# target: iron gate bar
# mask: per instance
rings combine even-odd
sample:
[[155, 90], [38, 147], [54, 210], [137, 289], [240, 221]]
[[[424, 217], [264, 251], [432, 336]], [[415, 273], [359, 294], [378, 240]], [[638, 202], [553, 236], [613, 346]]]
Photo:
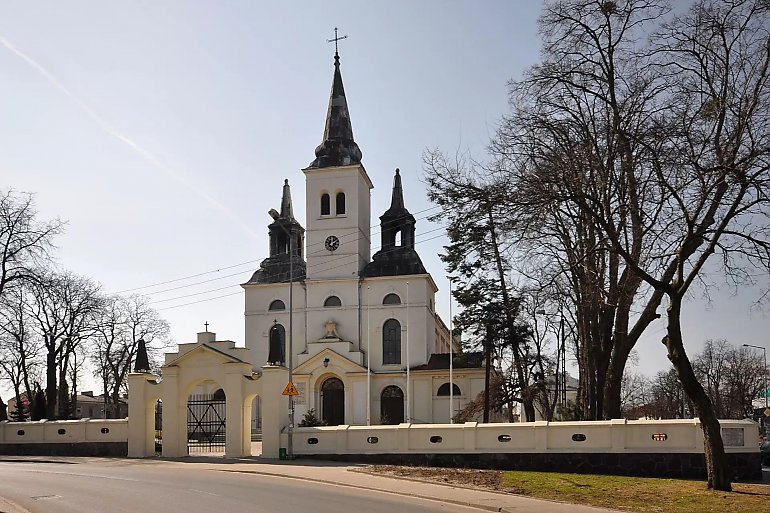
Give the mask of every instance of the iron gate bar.
[[[191, 396], [187, 402], [188, 412], [187, 432], [188, 436], [188, 452], [224, 452], [226, 441], [226, 409], [224, 400], [214, 400], [212, 396]], [[219, 412], [225, 412], [224, 416]]]

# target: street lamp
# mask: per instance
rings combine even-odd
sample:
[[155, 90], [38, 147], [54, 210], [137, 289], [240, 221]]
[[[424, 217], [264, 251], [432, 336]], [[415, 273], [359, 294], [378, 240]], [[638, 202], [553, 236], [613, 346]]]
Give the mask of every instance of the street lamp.
[[768, 387], [767, 376], [768, 372], [767, 361], [767, 352], [765, 347], [752, 345], [748, 344], [743, 344], [743, 347], [749, 347], [762, 350], [764, 354], [763, 382], [764, 384], [763, 386], [764, 390], [763, 390], [765, 398], [765, 407], [767, 411], [768, 405]]

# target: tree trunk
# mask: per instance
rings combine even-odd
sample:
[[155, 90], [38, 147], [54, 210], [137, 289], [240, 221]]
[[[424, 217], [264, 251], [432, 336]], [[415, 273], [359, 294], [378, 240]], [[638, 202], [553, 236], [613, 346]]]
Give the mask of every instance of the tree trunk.
[[56, 357], [55, 347], [53, 347], [53, 342], [48, 335], [47, 339], [46, 374], [46, 415], [47, 419], [52, 420], [56, 419], [57, 388]]
[[681, 315], [681, 298], [675, 294], [669, 293], [670, 303], [668, 310], [668, 319], [667, 334], [662, 340], [668, 351], [668, 357], [675, 369], [685, 392], [692, 401], [698, 414], [704, 434], [704, 444], [708, 481], [708, 488], [721, 491], [732, 491], [731, 484], [731, 475], [722, 440], [720, 426], [711, 401], [696, 377], [683, 345], [680, 321]]

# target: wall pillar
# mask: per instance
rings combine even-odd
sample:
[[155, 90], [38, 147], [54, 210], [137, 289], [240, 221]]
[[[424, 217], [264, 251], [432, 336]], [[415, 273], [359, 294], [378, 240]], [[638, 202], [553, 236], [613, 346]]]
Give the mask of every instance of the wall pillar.
[[228, 420], [226, 424], [226, 434], [225, 457], [242, 457], [250, 454], [250, 448], [247, 454], [244, 451], [246, 438], [250, 439], [250, 430], [244, 430], [243, 414], [244, 412], [244, 397], [242, 384], [243, 376], [239, 373], [227, 373], [224, 385], [226, 404], [226, 417]]
[[288, 381], [288, 368], [276, 366], [264, 366], [262, 370], [262, 376], [260, 380], [262, 384], [260, 398], [261, 402], [262, 432], [262, 457], [275, 459], [279, 457], [280, 439], [281, 432], [288, 426], [288, 397], [281, 394]]
[[627, 419], [611, 419], [611, 447], [613, 451], [619, 452], [623, 452], [626, 446]]
[[178, 457], [187, 456], [187, 397], [180, 397], [178, 373], [178, 367], [164, 367], [163, 378], [163, 389], [162, 400], [163, 404], [162, 415], [163, 434], [162, 457]]
[[154, 438], [154, 410], [150, 405], [153, 398], [149, 392], [149, 387], [158, 386], [154, 381], [156, 377], [150, 373], [131, 373], [128, 377], [128, 405], [130, 415], [128, 419], [128, 457], [142, 458], [154, 455], [155, 451]]

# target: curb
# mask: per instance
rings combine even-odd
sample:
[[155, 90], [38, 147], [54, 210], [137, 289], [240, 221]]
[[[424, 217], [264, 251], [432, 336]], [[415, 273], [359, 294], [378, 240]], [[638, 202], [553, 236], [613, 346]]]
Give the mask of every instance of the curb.
[[512, 511], [502, 507], [496, 507], [464, 501], [440, 498], [418, 494], [388, 490], [380, 488], [354, 485], [321, 479], [304, 477], [263, 471], [230, 469], [210, 469], [216, 471], [247, 474], [251, 474], [293, 479], [343, 487], [359, 490], [364, 490], [421, 499], [473, 508], [500, 513], [513, 513]]

